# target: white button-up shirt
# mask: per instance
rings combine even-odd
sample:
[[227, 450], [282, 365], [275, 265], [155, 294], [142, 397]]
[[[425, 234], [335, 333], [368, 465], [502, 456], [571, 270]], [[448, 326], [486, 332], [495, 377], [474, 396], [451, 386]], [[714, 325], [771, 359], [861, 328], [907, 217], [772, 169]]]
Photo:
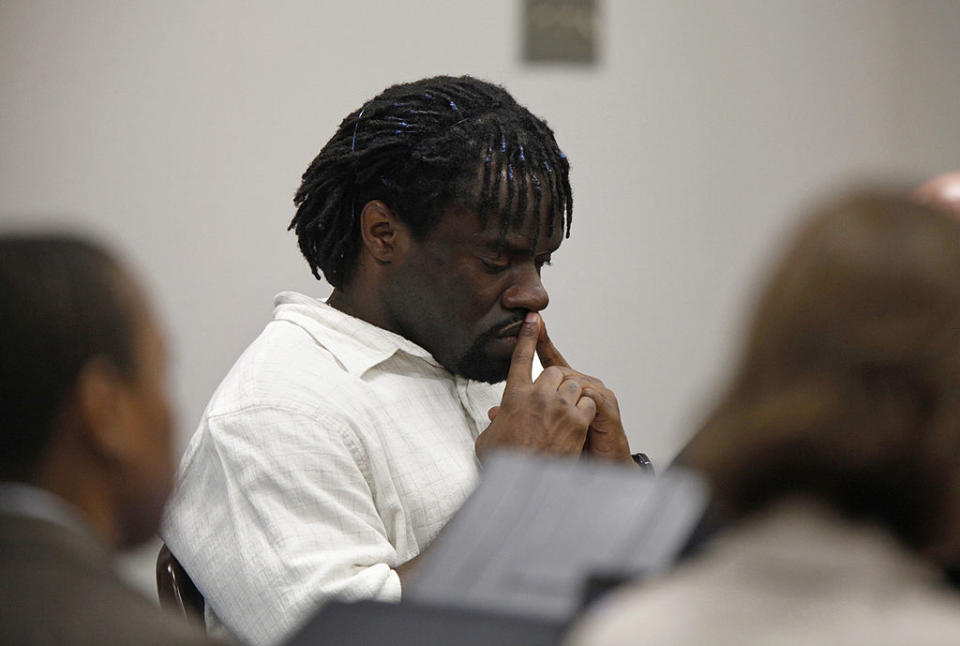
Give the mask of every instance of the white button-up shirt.
[[223, 623], [231, 634], [250, 644], [275, 644], [328, 598], [399, 600], [400, 584], [395, 568], [419, 554], [434, 538], [475, 486], [478, 468], [473, 442], [488, 423], [487, 410], [499, 402], [503, 387], [469, 381], [447, 372], [427, 351], [408, 340], [300, 294], [285, 292], [276, 297], [274, 318], [237, 361], [212, 398], [182, 460], [176, 491], [170, 501], [161, 535], [206, 598], [209, 624]]

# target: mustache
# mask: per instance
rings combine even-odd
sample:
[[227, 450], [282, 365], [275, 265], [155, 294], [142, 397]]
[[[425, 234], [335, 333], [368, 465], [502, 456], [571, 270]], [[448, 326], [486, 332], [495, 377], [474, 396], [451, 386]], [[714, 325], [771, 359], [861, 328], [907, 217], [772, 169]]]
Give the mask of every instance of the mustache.
[[525, 315], [518, 317], [512, 317], [492, 327], [482, 335], [485, 337], [494, 338], [501, 337], [514, 336], [518, 334], [521, 327], [524, 322]]
[[510, 336], [517, 334], [525, 318], [525, 314], [518, 316], [513, 316], [503, 320], [491, 326], [477, 336], [472, 343], [468, 353], [477, 351], [488, 343], [498, 338]]

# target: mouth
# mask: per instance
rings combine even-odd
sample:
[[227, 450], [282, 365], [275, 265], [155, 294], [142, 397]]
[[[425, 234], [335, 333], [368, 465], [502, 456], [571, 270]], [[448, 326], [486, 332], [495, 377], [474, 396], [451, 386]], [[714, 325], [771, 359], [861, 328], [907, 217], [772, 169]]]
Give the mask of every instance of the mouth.
[[523, 323], [522, 319], [510, 324], [499, 330], [496, 334], [497, 338], [513, 337], [518, 335]]

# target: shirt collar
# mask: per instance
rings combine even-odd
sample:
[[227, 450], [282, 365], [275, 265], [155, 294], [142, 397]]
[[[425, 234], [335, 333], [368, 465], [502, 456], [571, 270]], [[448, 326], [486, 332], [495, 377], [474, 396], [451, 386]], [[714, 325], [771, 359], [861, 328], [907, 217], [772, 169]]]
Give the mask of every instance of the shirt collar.
[[443, 368], [428, 351], [404, 337], [342, 312], [321, 301], [296, 292], [286, 291], [275, 296], [274, 320], [285, 320], [298, 325], [310, 334], [318, 344], [325, 348], [352, 374], [361, 376], [368, 370], [387, 360], [398, 351], [423, 360], [438, 368]]
[[4, 481], [0, 483], [0, 512], [7, 514], [29, 517], [66, 527], [85, 533], [92, 533], [92, 530], [79, 509], [51, 492], [25, 483]]

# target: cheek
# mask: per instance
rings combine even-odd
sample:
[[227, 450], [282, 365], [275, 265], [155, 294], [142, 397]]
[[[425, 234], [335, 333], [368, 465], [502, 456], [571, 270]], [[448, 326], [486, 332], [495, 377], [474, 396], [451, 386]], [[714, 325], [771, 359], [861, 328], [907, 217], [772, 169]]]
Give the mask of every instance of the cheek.
[[490, 328], [502, 324], [509, 315], [500, 305], [499, 292], [490, 288], [488, 281], [473, 281], [467, 276], [453, 288], [446, 302], [449, 314], [448, 324], [450, 340], [456, 339], [461, 350], [473, 345], [478, 337], [488, 332]]
[[174, 457], [172, 418], [171, 409], [164, 393], [156, 392], [144, 402], [140, 411], [141, 417], [139, 426], [141, 451], [138, 459], [142, 473], [141, 480], [145, 495], [154, 499], [166, 497], [172, 485], [175, 466]]
[[479, 280], [472, 276], [467, 275], [460, 278], [450, 290], [450, 304], [461, 316], [464, 322], [475, 322], [481, 319], [489, 312], [496, 307], [499, 302], [499, 291], [492, 286], [490, 280]]
[[126, 535], [124, 542], [128, 545], [138, 544], [153, 534], [161, 521], [163, 509], [174, 483], [174, 466], [172, 432], [170, 410], [164, 397], [156, 393], [141, 393], [130, 410], [131, 415], [128, 424], [132, 448], [124, 463], [121, 510]]
[[464, 259], [447, 270], [446, 291], [451, 301], [467, 320], [477, 320], [498, 307], [502, 294], [508, 282], [508, 272], [491, 273], [477, 266], [478, 262], [472, 259]]
[[469, 259], [450, 260], [427, 257], [421, 265], [405, 267], [398, 279], [398, 297], [406, 302], [405, 306], [413, 315], [426, 319], [433, 319], [446, 326], [454, 323], [470, 327], [499, 302], [499, 292], [496, 287], [497, 277], [472, 269]]

